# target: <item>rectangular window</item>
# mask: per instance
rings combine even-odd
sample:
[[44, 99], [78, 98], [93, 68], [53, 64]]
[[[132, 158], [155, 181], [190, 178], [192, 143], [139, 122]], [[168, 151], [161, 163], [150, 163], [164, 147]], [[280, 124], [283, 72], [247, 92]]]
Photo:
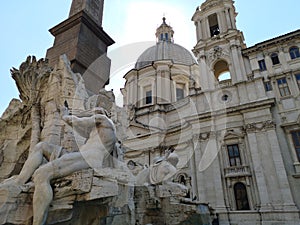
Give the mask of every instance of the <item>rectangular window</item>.
[[264, 82], [265, 90], [266, 92], [271, 91], [272, 91], [272, 85], [270, 81], [266, 81], [268, 82]]
[[299, 74], [295, 74], [296, 82], [297, 80], [298, 87], [300, 90], [300, 72]]
[[228, 145], [227, 147], [229, 159], [229, 163], [231, 167], [236, 166], [241, 166], [241, 161], [239, 148], [237, 144], [233, 145]]
[[176, 88], [176, 97], [177, 101], [180, 100], [184, 98], [184, 90], [181, 88]]
[[300, 161], [300, 130], [296, 131], [292, 131], [291, 133], [294, 146], [296, 151], [296, 156], [297, 154], [298, 161]]
[[260, 60], [258, 62], [260, 70], [260, 71], [264, 71], [268, 68], [266, 68], [266, 64], [264, 59]]
[[293, 47], [291, 48], [290, 49], [290, 55], [291, 59], [295, 59], [300, 57], [300, 55], [299, 48], [297, 47]]
[[285, 77], [283, 78], [277, 79], [278, 86], [281, 97], [287, 96], [290, 95], [290, 91]]
[[272, 55], [271, 53], [271, 57], [270, 55], [273, 65], [281, 64], [280, 63], [279, 58], [277, 53], [273, 53]]
[[146, 91], [145, 105], [146, 104], [151, 104], [152, 102], [152, 90], [148, 90], [150, 91]]
[[183, 99], [185, 97], [184, 94], [185, 84], [180, 83], [176, 83], [176, 99], [177, 101]]

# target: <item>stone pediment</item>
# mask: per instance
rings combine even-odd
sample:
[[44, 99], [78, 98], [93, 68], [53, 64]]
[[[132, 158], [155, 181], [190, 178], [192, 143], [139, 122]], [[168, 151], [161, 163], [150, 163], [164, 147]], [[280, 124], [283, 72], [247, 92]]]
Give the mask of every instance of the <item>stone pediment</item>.
[[226, 131], [226, 132], [224, 136], [224, 140], [237, 139], [242, 138], [245, 136], [241, 133], [238, 133], [234, 131], [230, 130], [231, 131]]

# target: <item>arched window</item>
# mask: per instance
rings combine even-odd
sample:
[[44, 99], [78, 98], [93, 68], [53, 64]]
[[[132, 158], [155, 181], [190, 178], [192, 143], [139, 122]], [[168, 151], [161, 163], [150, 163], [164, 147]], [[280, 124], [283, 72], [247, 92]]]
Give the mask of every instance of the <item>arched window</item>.
[[250, 208], [247, 193], [246, 186], [242, 183], [239, 182], [234, 185], [234, 192], [236, 203], [236, 209], [239, 210], [250, 210]]
[[213, 14], [209, 16], [208, 19], [210, 31], [211, 37], [213, 37], [219, 35], [220, 33], [218, 21], [217, 14]]
[[273, 65], [276, 65], [280, 63], [279, 58], [277, 53], [272, 53], [271, 56], [270, 55]]
[[291, 59], [299, 58], [300, 56], [299, 48], [297, 47], [291, 47], [289, 51]]
[[226, 61], [222, 60], [220, 61], [218, 61], [214, 66], [214, 72], [215, 76], [218, 81], [227, 80], [231, 79], [231, 77], [228, 64]]

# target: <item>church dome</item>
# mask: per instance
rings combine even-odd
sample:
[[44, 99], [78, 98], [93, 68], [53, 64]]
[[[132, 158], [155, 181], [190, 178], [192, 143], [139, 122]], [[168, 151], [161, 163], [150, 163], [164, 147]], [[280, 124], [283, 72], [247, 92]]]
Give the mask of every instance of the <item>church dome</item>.
[[171, 26], [167, 25], [165, 21], [165, 17], [164, 16], [162, 25], [157, 28], [156, 34], [157, 40], [157, 44], [145, 50], [140, 56], [137, 61], [135, 65], [135, 69], [140, 69], [147, 66], [152, 65], [153, 62], [158, 61], [165, 60], [169, 60], [176, 64], [181, 64], [189, 66], [197, 63], [192, 54], [188, 50], [181, 46], [173, 42], [173, 36], [174, 32]]
[[175, 64], [181, 64], [191, 66], [189, 65], [197, 64], [197, 62], [189, 51], [180, 45], [165, 41], [161, 41], [156, 44], [156, 45], [149, 48], [142, 53], [138, 59], [135, 65], [135, 69], [140, 69], [147, 66], [151, 65], [155, 61], [165, 60], [169, 60], [173, 62]]

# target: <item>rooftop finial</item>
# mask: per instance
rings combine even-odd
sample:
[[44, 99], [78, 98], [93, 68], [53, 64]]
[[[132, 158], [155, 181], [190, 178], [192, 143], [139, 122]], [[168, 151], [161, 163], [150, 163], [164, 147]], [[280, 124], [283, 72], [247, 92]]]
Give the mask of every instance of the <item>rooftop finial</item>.
[[166, 24], [166, 19], [164, 15], [162, 19], [163, 20], [163, 24]]

